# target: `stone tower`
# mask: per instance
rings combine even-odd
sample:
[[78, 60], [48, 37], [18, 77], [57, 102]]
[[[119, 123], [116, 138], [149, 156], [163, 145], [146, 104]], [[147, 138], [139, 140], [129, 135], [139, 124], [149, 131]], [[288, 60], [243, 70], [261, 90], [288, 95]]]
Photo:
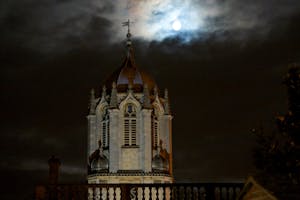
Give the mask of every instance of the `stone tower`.
[[173, 182], [172, 169], [172, 117], [169, 104], [168, 91], [165, 89], [163, 97], [157, 87], [153, 78], [148, 74], [137, 67], [135, 62], [130, 32], [128, 30], [126, 48], [126, 54], [121, 67], [114, 72], [104, 83], [99, 97], [95, 97], [94, 89], [91, 92], [89, 113], [87, 117], [88, 125], [88, 183], [169, 183]]

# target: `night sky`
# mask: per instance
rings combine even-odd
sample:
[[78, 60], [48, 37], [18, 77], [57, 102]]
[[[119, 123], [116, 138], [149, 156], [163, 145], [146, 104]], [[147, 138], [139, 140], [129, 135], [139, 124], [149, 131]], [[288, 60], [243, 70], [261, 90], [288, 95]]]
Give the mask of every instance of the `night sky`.
[[[190, 0], [186, 1], [170, 0], [127, 1], [91, 0], [1, 0], [0, 5], [0, 37], [1, 95], [0, 168], [1, 186], [0, 199], [28, 198], [33, 193], [35, 184], [47, 182], [48, 168], [47, 160], [52, 155], [56, 155], [62, 160], [61, 175], [61, 182], [70, 183], [85, 182], [86, 164], [87, 113], [90, 88], [95, 88], [98, 96], [103, 82], [110, 74], [120, 66], [125, 53], [125, 42], [126, 28], [121, 26], [121, 22], [132, 18], [133, 45], [138, 66], [149, 72], [155, 79], [161, 91], [165, 88], [169, 89], [171, 108], [174, 116], [173, 125], [173, 149], [175, 178], [178, 182], [203, 181], [230, 181], [243, 180], [254, 171], [252, 160], [252, 151], [255, 144], [255, 137], [250, 133], [251, 128], [263, 125], [267, 131], [274, 129], [274, 113], [285, 113], [287, 108], [286, 89], [281, 83], [289, 64], [300, 61], [300, 0]], [[182, 28], [179, 32], [172, 30], [171, 24], [176, 19], [182, 23]]]

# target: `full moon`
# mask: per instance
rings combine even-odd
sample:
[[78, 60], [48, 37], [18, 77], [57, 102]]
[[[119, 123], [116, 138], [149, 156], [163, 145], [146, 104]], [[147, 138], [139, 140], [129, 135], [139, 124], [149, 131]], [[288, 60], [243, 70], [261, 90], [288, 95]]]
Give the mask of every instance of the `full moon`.
[[173, 30], [178, 31], [181, 29], [181, 24], [179, 20], [175, 20], [172, 24], [172, 26]]

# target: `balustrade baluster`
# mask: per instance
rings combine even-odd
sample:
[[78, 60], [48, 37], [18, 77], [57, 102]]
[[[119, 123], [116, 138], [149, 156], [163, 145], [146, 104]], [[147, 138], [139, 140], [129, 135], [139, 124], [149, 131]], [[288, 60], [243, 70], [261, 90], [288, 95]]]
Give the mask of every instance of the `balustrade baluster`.
[[221, 192], [221, 194], [222, 200], [227, 200], [227, 195], [228, 197], [227, 192], [227, 188], [226, 187], [222, 187]]
[[204, 187], [201, 187], [200, 190], [200, 200], [206, 200], [206, 191]]
[[100, 200], [101, 198], [101, 192], [99, 187], [95, 187], [94, 190], [94, 200]]
[[158, 189], [159, 194], [158, 197], [159, 195], [159, 200], [164, 200], [165, 199], [164, 196], [165, 195], [164, 192], [163, 186], [160, 186]]
[[198, 187], [194, 186], [192, 186], [192, 199], [195, 200], [199, 200], [199, 193], [198, 195], [199, 192]]
[[191, 200], [192, 200], [192, 196], [193, 198], [192, 194], [193, 196], [192, 191], [192, 190], [191, 186], [187, 186], [186, 189], [186, 199]]
[[164, 193], [165, 195], [164, 196], [166, 200], [170, 200], [170, 188], [171, 187], [167, 186], [165, 187], [164, 188]]
[[90, 187], [88, 187], [88, 200], [93, 200], [93, 189]]
[[228, 194], [229, 200], [234, 200], [234, 192], [232, 187], [230, 187], [228, 191]]
[[240, 188], [238, 187], [236, 187], [235, 190], [235, 198], [237, 198], [240, 192]]
[[140, 200], [142, 200], [143, 196], [143, 191], [142, 187], [137, 187], [136, 190], [137, 194], [135, 195], [137, 195], [137, 199]]
[[118, 186], [116, 189], [116, 200], [121, 200], [121, 188]]
[[174, 200], [177, 200], [178, 198], [178, 190], [179, 190], [178, 186], [174, 186], [173, 189], [173, 193], [172, 191], [173, 195], [172, 196]]
[[107, 193], [107, 199], [105, 200], [113, 200], [111, 197], [111, 186], [110, 188], [108, 184], [106, 187]]
[[110, 200], [115, 200], [114, 195], [114, 187], [109, 187], [108, 190], [108, 195], [109, 193], [108, 198]]
[[144, 190], [144, 200], [150, 200], [149, 189], [149, 187], [145, 187]]
[[113, 187], [109, 187], [108, 190], [108, 200], [114, 200], [114, 194], [113, 196], [114, 190], [113, 192]]
[[221, 188], [217, 187], [215, 189], [215, 200], [220, 200], [221, 198], [220, 189]]
[[107, 200], [107, 191], [105, 187], [102, 187], [101, 190], [101, 199], [103, 200]]
[[178, 190], [179, 194], [179, 199], [181, 200], [185, 200], [185, 186], [179, 186], [179, 192]]
[[183, 196], [183, 200], [187, 200], [187, 187], [185, 184], [183, 187], [183, 195], [182, 198]]
[[194, 200], [194, 195], [195, 197], [194, 190], [194, 186], [190, 186], [189, 189], [190, 187], [190, 192], [191, 198], [189, 199]]
[[117, 200], [118, 192], [118, 186], [115, 186], [114, 189], [114, 199]]

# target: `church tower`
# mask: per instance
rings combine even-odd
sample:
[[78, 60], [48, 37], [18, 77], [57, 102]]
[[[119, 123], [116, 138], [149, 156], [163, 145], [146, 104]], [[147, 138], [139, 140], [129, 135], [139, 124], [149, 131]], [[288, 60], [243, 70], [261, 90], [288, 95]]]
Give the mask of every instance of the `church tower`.
[[120, 68], [113, 73], [103, 84], [100, 97], [95, 97], [95, 93], [92, 89], [90, 96], [90, 106], [89, 113], [87, 117], [88, 125], [88, 183], [173, 183], [172, 168], [172, 117], [169, 104], [168, 91], [160, 92], [153, 78], [148, 74], [138, 68], [135, 62], [130, 32], [128, 28], [125, 57]]

